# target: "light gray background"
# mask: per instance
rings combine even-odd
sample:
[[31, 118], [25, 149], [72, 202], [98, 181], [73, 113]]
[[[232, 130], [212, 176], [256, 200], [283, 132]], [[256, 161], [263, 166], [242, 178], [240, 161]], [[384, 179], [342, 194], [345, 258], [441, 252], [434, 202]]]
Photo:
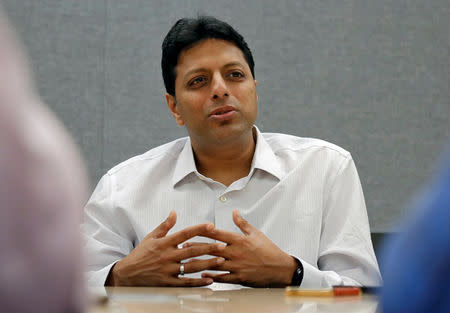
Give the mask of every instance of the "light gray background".
[[28, 50], [41, 96], [64, 122], [81, 148], [87, 161], [93, 186], [106, 171], [117, 163], [158, 145], [187, 134], [172, 119], [166, 107], [160, 68], [161, 43], [168, 30], [178, 18], [204, 13], [216, 16], [228, 22], [244, 35], [255, 56], [260, 110], [257, 124], [262, 131], [288, 133], [300, 136], [321, 138], [337, 144], [352, 152], [365, 192], [372, 231], [381, 232], [390, 230], [392, 222], [405, 212], [411, 197], [433, 172], [436, 161], [450, 136], [449, 50], [450, 42], [450, 0], [358, 0], [252, 1], [86, 0], [0, 0]]

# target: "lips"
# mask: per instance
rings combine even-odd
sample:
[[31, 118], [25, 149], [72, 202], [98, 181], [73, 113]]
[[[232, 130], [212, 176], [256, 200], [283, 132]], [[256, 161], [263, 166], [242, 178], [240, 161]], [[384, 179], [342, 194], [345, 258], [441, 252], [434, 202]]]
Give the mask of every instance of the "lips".
[[232, 106], [223, 106], [215, 109], [210, 113], [210, 116], [218, 116], [223, 115], [230, 112], [235, 111], [235, 108]]

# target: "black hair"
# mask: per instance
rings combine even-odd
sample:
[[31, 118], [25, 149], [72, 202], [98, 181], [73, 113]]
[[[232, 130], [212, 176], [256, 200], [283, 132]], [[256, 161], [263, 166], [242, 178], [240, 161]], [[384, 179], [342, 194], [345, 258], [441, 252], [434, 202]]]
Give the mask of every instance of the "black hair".
[[161, 63], [163, 79], [167, 93], [175, 96], [175, 85], [176, 73], [175, 69], [178, 62], [178, 58], [181, 52], [191, 47], [197, 43], [206, 39], [220, 39], [228, 41], [236, 45], [242, 51], [246, 61], [250, 68], [251, 72], [254, 78], [254, 62], [252, 54], [244, 38], [233, 28], [227, 23], [210, 16], [200, 16], [196, 18], [183, 18], [178, 20], [170, 30], [166, 36], [162, 44], [162, 56]]

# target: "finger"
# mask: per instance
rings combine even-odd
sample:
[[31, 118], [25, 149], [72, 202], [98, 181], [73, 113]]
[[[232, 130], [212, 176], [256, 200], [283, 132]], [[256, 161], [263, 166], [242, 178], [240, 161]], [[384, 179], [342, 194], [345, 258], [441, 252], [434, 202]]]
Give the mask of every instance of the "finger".
[[[214, 248], [210, 248], [210, 250], [206, 252], [206, 250], [203, 254], [212, 256], [221, 257], [226, 258], [224, 259], [229, 259], [231, 258], [233, 254], [233, 249], [232, 251], [233, 246], [227, 246], [226, 244], [220, 243], [215, 243], [215, 245], [217, 245], [215, 249]], [[184, 244], [183, 243], [183, 248], [179, 250], [181, 250], [186, 249], [192, 247], [199, 247], [207, 244], [189, 242]], [[188, 258], [183, 258], [180, 260], [186, 259]]]
[[184, 277], [180, 278], [173, 278], [177, 280], [177, 285], [174, 286], [189, 287], [197, 287], [209, 285], [213, 283], [214, 282], [213, 279], [209, 278], [191, 278]]
[[205, 224], [200, 224], [188, 227], [181, 230], [175, 233], [170, 235], [165, 238], [167, 244], [175, 246], [196, 236], [201, 236], [205, 234], [209, 233], [214, 230], [214, 224], [210, 223], [203, 223]]
[[171, 287], [197, 287], [209, 285], [213, 283], [213, 279], [209, 278], [194, 278], [182, 277], [178, 278], [174, 277], [171, 277], [163, 283], [164, 286]]
[[223, 242], [227, 244], [232, 244], [237, 242], [242, 239], [242, 235], [237, 233], [227, 231], [223, 230], [215, 229], [214, 230], [208, 233], [203, 235], [205, 237]]
[[[217, 257], [219, 258], [201, 259], [194, 259], [184, 263], [184, 273], [194, 273], [206, 270], [216, 270], [219, 266], [225, 262], [225, 259], [221, 257]], [[179, 267], [177, 263], [177, 271], [179, 271]]]
[[236, 262], [226, 259], [222, 262], [218, 262], [217, 266], [214, 268], [212, 268], [216, 271], [224, 271], [232, 273], [234, 273], [241, 270], [243, 268], [237, 264], [236, 263]]
[[158, 226], [150, 233], [145, 237], [154, 238], [161, 238], [165, 236], [171, 228], [175, 225], [177, 217], [176, 212], [172, 210], [166, 220], [163, 222]]
[[186, 242], [182, 245], [182, 249], [185, 249], [191, 247], [196, 247], [216, 245], [219, 250], [223, 250], [227, 245], [228, 244], [220, 242], [212, 243], [192, 242]]
[[245, 235], [250, 235], [255, 229], [252, 225], [239, 214], [238, 210], [234, 210], [233, 213], [233, 220], [234, 222]]
[[196, 246], [202, 246], [211, 245], [212, 243], [195, 242], [187, 242], [182, 245], [182, 248], [186, 248]]
[[225, 283], [239, 284], [241, 281], [236, 274], [231, 273], [222, 273], [218, 274], [210, 273], [202, 273], [202, 278], [206, 278], [205, 279], [209, 278], [214, 280], [214, 282]]
[[179, 261], [187, 259], [204, 255], [217, 255], [221, 256], [221, 252], [226, 248], [224, 244], [215, 243], [213, 244], [201, 244], [193, 245], [186, 247], [181, 248], [183, 249], [177, 249], [174, 253], [174, 260]]

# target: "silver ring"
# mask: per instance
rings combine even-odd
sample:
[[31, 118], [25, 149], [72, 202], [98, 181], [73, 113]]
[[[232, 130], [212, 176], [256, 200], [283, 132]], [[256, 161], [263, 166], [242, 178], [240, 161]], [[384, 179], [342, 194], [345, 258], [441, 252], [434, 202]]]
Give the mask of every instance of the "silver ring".
[[179, 275], [182, 276], [184, 275], [184, 265], [182, 262], [179, 269]]

